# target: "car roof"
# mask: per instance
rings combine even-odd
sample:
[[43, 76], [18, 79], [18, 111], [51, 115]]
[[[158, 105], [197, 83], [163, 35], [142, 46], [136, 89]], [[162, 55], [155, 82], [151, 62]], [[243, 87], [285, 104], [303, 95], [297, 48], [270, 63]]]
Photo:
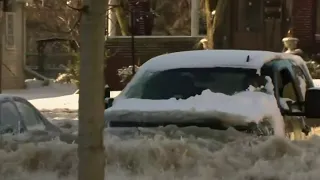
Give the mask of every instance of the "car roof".
[[267, 51], [245, 50], [195, 50], [191, 51], [184, 51], [166, 54], [155, 57], [151, 59], [142, 65], [139, 69], [139, 71], [161, 71], [173, 69], [184, 68], [195, 68], [218, 67], [245, 68], [250, 69], [255, 69], [259, 70], [264, 64], [273, 60], [286, 59], [292, 60], [298, 64], [304, 63], [303, 59], [299, 56], [294, 55], [286, 53], [275, 52]]
[[8, 94], [0, 94], [0, 101], [7, 99], [11, 99], [16, 98], [24, 99], [24, 98], [19, 96]]
[[295, 64], [300, 66], [305, 71], [307, 76], [312, 79], [312, 78], [307, 68], [305, 61], [299, 56], [286, 53], [266, 51], [248, 50], [194, 50], [192, 51], [184, 51], [166, 54], [155, 57], [151, 59], [142, 65], [134, 76], [131, 80], [117, 97], [119, 99], [135, 84], [139, 82], [140, 78], [145, 77], [145, 72], [157, 72], [175, 69], [186, 68], [203, 68], [220, 67], [224, 67], [250, 69], [256, 69], [258, 74], [260, 74], [260, 70], [263, 65], [274, 60], [290, 60]]

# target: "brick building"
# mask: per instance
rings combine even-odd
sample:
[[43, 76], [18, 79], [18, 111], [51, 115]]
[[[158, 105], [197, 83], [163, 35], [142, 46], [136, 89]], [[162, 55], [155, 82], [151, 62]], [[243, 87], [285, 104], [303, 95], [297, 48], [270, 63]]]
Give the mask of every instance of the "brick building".
[[[311, 53], [315, 53], [320, 51], [319, 42], [320, 44], [320, 0], [233, 0], [231, 4], [233, 12], [231, 12], [232, 25], [235, 26], [230, 35], [232, 43], [231, 44], [231, 48], [249, 49], [258, 49], [278, 51], [281, 50], [282, 46], [281, 40], [289, 29], [292, 29], [295, 37], [300, 38], [299, 46], [305, 51]], [[246, 45], [242, 43], [246, 41]]]
[[[302, 48], [312, 52], [319, 52], [320, 50], [320, 49], [317, 44], [317, 34], [320, 34], [320, 0], [292, 0], [292, 25], [294, 33], [294, 35], [300, 39], [299, 43]], [[318, 39], [319, 41], [320, 43], [320, 39]]]
[[[316, 53], [320, 52], [320, 0], [228, 0], [229, 4], [224, 16], [222, 30], [216, 40], [219, 39], [216, 48], [239, 49], [269, 50], [274, 51], [283, 51], [282, 37], [285, 37], [289, 29], [292, 29], [294, 36], [300, 39], [299, 45], [305, 52], [312, 53]], [[135, 10], [134, 16], [139, 17], [139, 22], [135, 22], [135, 30], [136, 40], [136, 59], [142, 63], [154, 56], [168, 52], [187, 50], [194, 49], [194, 45], [201, 37], [197, 36], [171, 37], [148, 37], [143, 35], [150, 35], [150, 28], [153, 24], [153, 20], [146, 17], [150, 14], [150, 5], [148, 0], [129, 0], [130, 8]], [[119, 90], [123, 88], [119, 81], [116, 70], [124, 66], [132, 65], [131, 48], [131, 42], [130, 37], [112, 37], [107, 44], [107, 48], [112, 51], [117, 52], [115, 56], [109, 58], [106, 73], [106, 80], [113, 90]], [[216, 4], [216, 0], [212, 0], [212, 5]]]

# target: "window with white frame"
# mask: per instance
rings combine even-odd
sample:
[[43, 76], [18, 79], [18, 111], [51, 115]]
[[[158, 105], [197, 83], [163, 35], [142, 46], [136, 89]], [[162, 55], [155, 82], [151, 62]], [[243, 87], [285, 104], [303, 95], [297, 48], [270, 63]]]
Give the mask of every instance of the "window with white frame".
[[11, 12], [7, 12], [6, 15], [6, 26], [5, 43], [7, 48], [11, 49], [15, 48], [15, 37], [14, 33], [15, 29], [14, 30], [15, 25], [14, 27], [15, 17], [15, 13]]

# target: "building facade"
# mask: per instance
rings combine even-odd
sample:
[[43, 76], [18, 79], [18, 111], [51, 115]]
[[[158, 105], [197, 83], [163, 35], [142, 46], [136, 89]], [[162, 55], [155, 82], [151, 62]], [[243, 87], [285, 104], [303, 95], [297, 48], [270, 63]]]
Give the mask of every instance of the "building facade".
[[259, 49], [266, 50], [281, 51], [282, 47], [281, 39], [286, 36], [287, 32], [291, 29], [293, 31], [293, 35], [299, 39], [299, 47], [309, 53], [316, 53], [320, 51], [319, 42], [320, 44], [320, 0], [252, 0], [235, 0], [231, 2], [232, 10], [231, 14], [232, 24], [232, 31], [230, 35], [232, 40], [232, 44], [231, 48], [240, 49]]
[[[9, 1], [8, 8], [9, 12], [5, 12], [1, 11], [1, 24], [2, 28], [1, 30], [2, 34], [0, 44], [1, 42], [1, 51], [0, 56], [2, 64], [1, 67], [1, 89], [17, 89], [24, 88], [25, 72], [24, 74], [25, 51], [25, 33], [26, 35], [25, 21], [26, 17], [24, 9], [26, 4], [26, 0], [16, 0], [14, 1]], [[3, 11], [3, 2], [1, 5]]]

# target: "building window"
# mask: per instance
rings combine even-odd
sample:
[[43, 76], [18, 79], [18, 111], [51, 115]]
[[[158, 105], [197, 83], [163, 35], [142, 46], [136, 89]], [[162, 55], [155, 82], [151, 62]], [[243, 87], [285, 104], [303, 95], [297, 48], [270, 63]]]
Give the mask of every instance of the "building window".
[[15, 14], [16, 13], [8, 12], [6, 14], [6, 27], [5, 42], [6, 46], [8, 49], [12, 49], [15, 48], [15, 42], [14, 29], [15, 31], [14, 27]]

